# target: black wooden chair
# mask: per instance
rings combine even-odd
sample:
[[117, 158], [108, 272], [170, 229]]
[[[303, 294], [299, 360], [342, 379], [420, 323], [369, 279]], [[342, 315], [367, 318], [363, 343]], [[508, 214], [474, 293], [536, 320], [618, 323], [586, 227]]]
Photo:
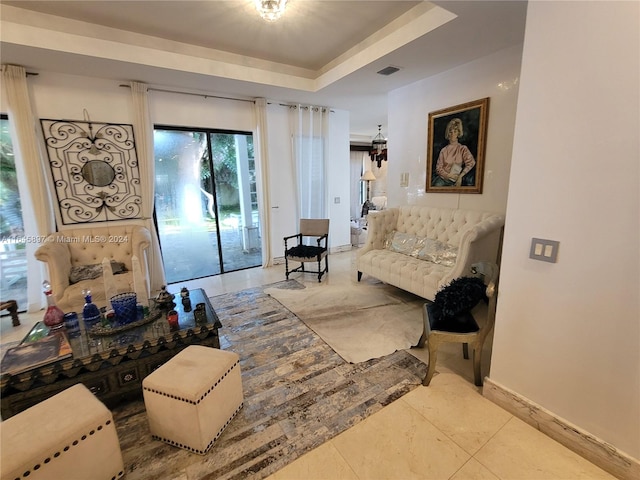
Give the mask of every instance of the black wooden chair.
[[[284, 237], [286, 278], [289, 279], [290, 273], [297, 272], [312, 273], [317, 274], [319, 283], [321, 281], [323, 274], [328, 272], [328, 241], [329, 219], [300, 219], [299, 229], [299, 233], [290, 236]], [[305, 269], [305, 263], [317, 262], [317, 270], [309, 270]], [[289, 264], [290, 261], [301, 263], [298, 267], [290, 269]], [[288, 243], [293, 239], [297, 239], [297, 244], [289, 247]], [[324, 269], [321, 265], [324, 258]]]

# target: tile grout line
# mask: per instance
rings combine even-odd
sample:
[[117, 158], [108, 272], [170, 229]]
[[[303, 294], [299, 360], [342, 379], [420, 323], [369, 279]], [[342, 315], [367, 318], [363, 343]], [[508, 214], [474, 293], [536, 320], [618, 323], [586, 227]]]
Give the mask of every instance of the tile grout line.
[[472, 457], [481, 465], [489, 471], [498, 478], [502, 480], [511, 480], [509, 479], [504, 479], [501, 477], [488, 466], [483, 463], [480, 459], [475, 456], [486, 447], [491, 440], [511, 422], [515, 417], [514, 415], [509, 413], [510, 417], [493, 435], [491, 435], [489, 439], [480, 447]]

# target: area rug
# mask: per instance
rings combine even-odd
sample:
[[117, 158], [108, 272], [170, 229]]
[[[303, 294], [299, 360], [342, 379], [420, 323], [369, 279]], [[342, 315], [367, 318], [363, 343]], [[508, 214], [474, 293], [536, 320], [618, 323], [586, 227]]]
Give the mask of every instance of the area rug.
[[[275, 299], [264, 293], [263, 288], [254, 288], [240, 292], [213, 297], [211, 302], [223, 325], [220, 331], [221, 348], [239, 353], [243, 380], [244, 406], [206, 455], [201, 456], [152, 439], [148, 427], [143, 401], [137, 400], [117, 406], [113, 410], [124, 459], [127, 480], [256, 479], [264, 478], [376, 412], [421, 384], [427, 368], [422, 362], [405, 351], [399, 351], [387, 356], [356, 364], [347, 363], [313, 331]], [[271, 285], [271, 289], [289, 290], [303, 288], [298, 282], [291, 280]]]
[[313, 330], [347, 362], [357, 363], [388, 355], [398, 350], [407, 349], [417, 344], [423, 330], [422, 309], [425, 300], [393, 286], [380, 283], [372, 285], [345, 281], [340, 284], [320, 284], [303, 289], [287, 289], [269, 288], [264, 291], [284, 305]]

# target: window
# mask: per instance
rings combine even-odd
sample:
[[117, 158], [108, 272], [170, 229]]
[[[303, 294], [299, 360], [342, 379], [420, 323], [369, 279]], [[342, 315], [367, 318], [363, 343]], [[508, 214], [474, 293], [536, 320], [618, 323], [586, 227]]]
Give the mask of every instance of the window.
[[0, 115], [0, 302], [11, 299], [17, 301], [18, 305], [24, 307], [27, 303], [26, 288], [27, 272], [26, 247], [19, 191], [12, 143], [9, 131], [9, 121], [7, 115]]
[[155, 213], [167, 282], [174, 283], [259, 266], [262, 262], [253, 141], [252, 133], [157, 126], [154, 132], [154, 144], [156, 175]]

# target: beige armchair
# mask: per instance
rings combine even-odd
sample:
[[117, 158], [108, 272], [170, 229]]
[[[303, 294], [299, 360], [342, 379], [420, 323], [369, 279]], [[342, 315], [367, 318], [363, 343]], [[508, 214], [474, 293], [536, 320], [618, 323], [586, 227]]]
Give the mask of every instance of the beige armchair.
[[[135, 254], [139, 260], [147, 292], [149, 291], [148, 269], [145, 250], [150, 246], [150, 233], [145, 227], [135, 225], [115, 226], [71, 229], [51, 234], [35, 253], [37, 259], [47, 264], [51, 286], [56, 303], [64, 311], [81, 311], [84, 303], [83, 289], [91, 289], [93, 302], [100, 307], [107, 305], [102, 273], [95, 279], [85, 279], [72, 284], [69, 277], [77, 272], [79, 266], [100, 266], [104, 258], [124, 265], [125, 271], [113, 276], [118, 293], [134, 291], [132, 258]], [[101, 272], [100, 267], [94, 268]]]

